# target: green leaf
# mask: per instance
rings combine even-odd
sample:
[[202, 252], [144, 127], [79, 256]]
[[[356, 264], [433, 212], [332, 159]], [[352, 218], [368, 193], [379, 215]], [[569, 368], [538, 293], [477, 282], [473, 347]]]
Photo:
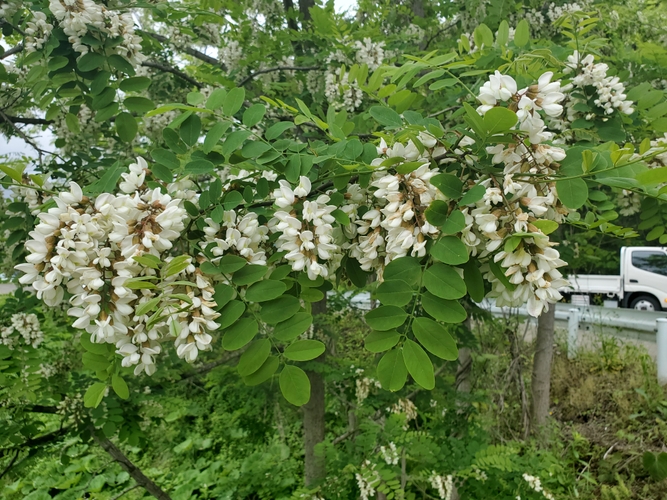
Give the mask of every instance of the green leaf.
[[101, 343], [103, 344], [95, 343], [91, 342], [90, 338], [90, 334], [84, 331], [81, 335], [80, 340], [81, 345], [83, 346], [85, 350], [94, 354], [100, 355], [104, 355], [108, 354], [107, 346], [111, 344]]
[[411, 286], [417, 285], [421, 277], [421, 266], [416, 258], [406, 256], [394, 260], [385, 267], [383, 274], [383, 278], [386, 280], [403, 280]]
[[124, 379], [120, 376], [115, 373], [112, 377], [112, 387], [115, 393], [122, 399], [129, 399], [129, 389], [127, 384]]
[[441, 228], [441, 232], [446, 235], [451, 234], [456, 234], [460, 232], [464, 229], [466, 225], [466, 221], [465, 217], [463, 213], [455, 209], [449, 216], [442, 226]]
[[385, 305], [402, 306], [406, 305], [412, 300], [413, 294], [413, 290], [409, 284], [402, 280], [386, 280], [379, 285], [375, 293], [375, 295], [380, 302]]
[[450, 174], [444, 173], [436, 175], [430, 179], [432, 185], [433, 185], [445, 196], [452, 199], [457, 199], [462, 195], [463, 183], [457, 176]]
[[307, 403], [310, 398], [310, 382], [305, 372], [301, 369], [292, 365], [286, 365], [280, 374], [279, 379], [280, 390], [287, 401], [296, 406], [301, 406]]
[[437, 260], [446, 264], [454, 265], [463, 264], [469, 260], [469, 255], [466, 245], [458, 238], [454, 236], [444, 236], [437, 241], [430, 250], [430, 254]]
[[412, 326], [412, 332], [420, 343], [430, 352], [439, 358], [452, 361], [458, 359], [458, 349], [454, 340], [444, 327], [431, 319], [423, 317], [419, 317], [414, 319]]
[[234, 273], [232, 280], [235, 284], [240, 286], [247, 285], [257, 282], [263, 279], [269, 269], [265, 266], [259, 265], [248, 265]]
[[517, 25], [515, 32], [514, 40], [514, 44], [518, 47], [523, 47], [529, 42], [530, 38], [530, 27], [528, 23], [525, 19], [522, 19]]
[[243, 378], [244, 383], [249, 386], [253, 386], [258, 385], [267, 380], [276, 372], [279, 365], [279, 359], [273, 356], [269, 356], [259, 369], [253, 373]]
[[580, 178], [572, 178], [574, 179], [561, 180], [556, 182], [556, 186], [558, 197], [567, 208], [573, 209], [577, 209], [584, 205], [588, 198], [588, 187], [585, 181]]
[[366, 322], [373, 330], [384, 331], [396, 328], [402, 325], [409, 315], [401, 308], [396, 306], [385, 306], [383, 305], [366, 313], [364, 318]]
[[315, 340], [298, 340], [285, 348], [283, 353], [286, 358], [295, 361], [308, 361], [316, 358], [325, 352], [325, 346], [321, 341]]
[[294, 122], [283, 121], [274, 124], [267, 130], [265, 134], [265, 138], [270, 141], [276, 139], [281, 135], [287, 130], [295, 127]]
[[[254, 284], [249, 287], [246, 292], [246, 299], [251, 302], [263, 302], [280, 297], [285, 291], [287, 287], [282, 281], [270, 280], [265, 280]], [[247, 269], [254, 267], [249, 265]]]
[[148, 301], [140, 304], [136, 307], [135, 314], [137, 316], [142, 316], [154, 310], [159, 303], [162, 298], [160, 297], [156, 297]]
[[244, 112], [242, 120], [244, 125], [249, 128], [254, 126], [262, 120], [266, 111], [266, 107], [263, 105], [258, 103], [251, 106], [247, 109]]
[[531, 223], [546, 235], [553, 233], [560, 225], [556, 222], [551, 220], [545, 219], [540, 219]]
[[[247, 262], [244, 258], [235, 255], [229, 254], [223, 256], [219, 262], [218, 266], [222, 274], [231, 274], [236, 272], [246, 266]], [[265, 272], [266, 268], [262, 271]]]
[[213, 297], [219, 309], [231, 301], [234, 296], [235, 292], [234, 288], [224, 283], [220, 283], [214, 286], [214, 295]]
[[471, 205], [482, 199], [482, 198], [486, 192], [486, 188], [482, 185], [477, 185], [472, 188], [463, 196], [459, 202], [459, 206]]
[[129, 143], [133, 141], [138, 131], [138, 126], [134, 117], [130, 113], [122, 112], [116, 118], [115, 123], [116, 131], [120, 139], [124, 142]]
[[[64, 56], [58, 56], [51, 58], [48, 62], [47, 66], [49, 71], [55, 71], [64, 67], [69, 64], [69, 59]], [[26, 65], [25, 58], [23, 64]]]
[[412, 376], [416, 383], [425, 389], [430, 390], [435, 387], [435, 381], [433, 365], [427, 353], [414, 341], [407, 339], [403, 346], [403, 359], [408, 372]]
[[240, 376], [246, 377], [260, 369], [271, 353], [271, 343], [269, 339], [262, 339], [251, 343], [244, 353], [242, 355], [237, 366], [237, 370]]
[[407, 379], [407, 371], [401, 350], [397, 349], [392, 349], [385, 354], [378, 363], [377, 372], [377, 376], [383, 388], [390, 391], [395, 392], [399, 390], [404, 386]]
[[176, 155], [172, 152], [162, 148], [158, 148], [151, 150], [150, 155], [157, 162], [167, 167], [172, 170], [178, 169], [180, 166], [180, 161]]
[[84, 395], [83, 399], [85, 407], [90, 408], [96, 408], [101, 402], [104, 396], [106, 388], [106, 384], [102, 382], [96, 382], [89, 387]]
[[383, 352], [393, 347], [397, 344], [401, 337], [400, 333], [395, 330], [391, 330], [387, 331], [372, 331], [365, 339], [365, 346], [368, 351], [375, 353]]
[[476, 262], [470, 261], [464, 265], [464, 279], [468, 293], [473, 301], [478, 303], [482, 301], [486, 295], [484, 278]]
[[301, 307], [299, 301], [296, 297], [289, 295], [284, 295], [282, 297], [263, 303], [260, 311], [260, 317], [267, 323], [273, 325], [286, 321], [297, 313]]
[[426, 220], [431, 224], [439, 227], [445, 223], [448, 217], [449, 211], [449, 205], [445, 202], [441, 200], [433, 200], [425, 212]]
[[188, 174], [197, 175], [201, 175], [213, 172], [215, 170], [215, 166], [209, 161], [202, 158], [191, 161], [185, 165], [184, 169], [184, 173]]
[[488, 135], [492, 135], [505, 132], [509, 130], [517, 123], [518, 119], [517, 115], [512, 111], [506, 108], [498, 106], [493, 108], [486, 112], [483, 119], [486, 130]]
[[242, 318], [231, 326], [226, 329], [222, 341], [223, 349], [231, 351], [236, 350], [241, 348], [248, 344], [255, 336], [258, 332], [259, 326], [256, 320], [252, 318]]
[[508, 279], [503, 268], [495, 262], [491, 260], [488, 264], [492, 272], [496, 277], [508, 290], [512, 291], [516, 289], [516, 285], [512, 284]]
[[113, 54], [107, 58], [109, 65], [118, 70], [131, 76], [135, 76], [135, 71], [131, 63], [121, 56], [116, 54]]
[[274, 328], [274, 337], [282, 341], [291, 341], [309, 329], [312, 324], [313, 318], [311, 314], [304, 312], [298, 312], [290, 318], [277, 324]]
[[456, 84], [457, 80], [453, 78], [447, 78], [434, 82], [429, 85], [429, 90], [436, 91], [441, 89], [450, 87]]
[[466, 293], [466, 285], [463, 279], [453, 267], [445, 264], [437, 263], [426, 269], [423, 280], [425, 286], [429, 292], [438, 297], [449, 300], [457, 299], [463, 297]]
[[657, 455], [648, 451], [643, 454], [642, 461], [644, 467], [649, 473], [653, 480], [660, 482], [667, 479], [667, 453], [663, 452]]
[[403, 122], [401, 116], [395, 111], [387, 107], [381, 106], [372, 106], [370, 109], [370, 113], [373, 118], [379, 123], [387, 128], [398, 128], [402, 126]]
[[107, 106], [101, 109], [95, 114], [94, 121], [100, 123], [104, 122], [108, 120], [117, 113], [120, 108], [118, 102], [114, 102]]
[[149, 87], [152, 81], [149, 77], [132, 77], [131, 78], [127, 78], [121, 81], [119, 85], [120, 90], [127, 92], [136, 92], [141, 91]]
[[667, 182], [667, 167], [661, 167], [659, 168], [654, 168], [646, 170], [637, 174], [636, 179], [640, 184], [645, 185], [652, 185], [661, 184]]
[[237, 130], [228, 135], [223, 144], [222, 150], [223, 156], [228, 156], [239, 148], [244, 142], [252, 133], [249, 131], [241, 130]]
[[185, 255], [181, 255], [174, 258], [162, 268], [162, 276], [166, 278], [177, 274], [183, 271], [189, 266], [192, 261], [192, 257]]
[[507, 21], [503, 20], [500, 24], [497, 31], [496, 41], [499, 46], [504, 46], [508, 44], [509, 38], [509, 25]]
[[361, 269], [359, 262], [353, 258], [349, 258], [346, 260], [345, 267], [346, 273], [352, 284], [359, 288], [362, 288], [366, 286], [369, 277], [371, 273], [369, 273]]
[[[80, 71], [87, 72], [102, 67], [106, 61], [105, 57], [97, 53], [93, 52], [88, 52], [81, 57], [77, 62], [77, 66]], [[49, 69], [54, 69], [50, 67]]]
[[234, 88], [228, 92], [224, 99], [223, 108], [223, 113], [228, 116], [232, 116], [238, 112], [242, 106], [245, 98], [245, 90], [242, 88]]
[[239, 300], [231, 300], [224, 306], [220, 312], [221, 314], [220, 318], [216, 321], [220, 324], [220, 329], [224, 329], [228, 327], [237, 321], [242, 315], [245, 312], [246, 308], [245, 304]]
[[224, 134], [231, 125], [231, 123], [226, 121], [222, 121], [215, 124], [209, 131], [206, 135], [202, 149], [207, 154], [211, 152], [218, 143]]
[[66, 113], [65, 119], [66, 125], [70, 132], [76, 135], [80, 133], [80, 126], [79, 121], [77, 116], [71, 113]]
[[164, 139], [167, 146], [173, 151], [178, 154], [182, 154], [187, 153], [188, 149], [186, 145], [180, 138], [177, 132], [170, 128], [164, 128], [162, 134]]
[[190, 114], [181, 125], [179, 131], [181, 139], [189, 146], [193, 146], [197, 143], [201, 130], [201, 121], [200, 117], [196, 114]]
[[424, 310], [431, 316], [437, 320], [446, 323], [458, 324], [464, 321], [467, 317], [467, 313], [465, 309], [458, 301], [441, 299], [437, 297], [429, 292], [427, 292], [421, 296], [421, 304]]
[[206, 102], [205, 107], [210, 110], [216, 110], [222, 106], [226, 97], [227, 93], [226, 89], [220, 88], [216, 88], [218, 89], [213, 90], [210, 95]]
[[261, 141], [251, 141], [244, 144], [244, 145], [241, 151], [242, 156], [246, 158], [255, 158], [261, 155], [267, 151], [271, 149], [271, 145]]
[[123, 102], [124, 106], [130, 111], [135, 112], [139, 114], [143, 114], [153, 109], [155, 105], [152, 100], [142, 97], [137, 97], [134, 96], [126, 98]]

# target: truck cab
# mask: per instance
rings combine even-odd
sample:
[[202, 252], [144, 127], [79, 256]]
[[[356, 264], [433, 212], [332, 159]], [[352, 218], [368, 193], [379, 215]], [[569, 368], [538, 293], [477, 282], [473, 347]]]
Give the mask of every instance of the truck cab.
[[591, 297], [599, 297], [616, 306], [640, 310], [653, 311], [667, 310], [667, 247], [622, 247], [620, 255], [620, 275], [574, 275], [568, 276], [569, 286], [560, 291], [573, 302], [577, 299], [581, 305], [589, 305]]
[[620, 260], [622, 287], [621, 301], [622, 306], [640, 310], [659, 311], [667, 307], [667, 249], [660, 247], [623, 247], [621, 251]]

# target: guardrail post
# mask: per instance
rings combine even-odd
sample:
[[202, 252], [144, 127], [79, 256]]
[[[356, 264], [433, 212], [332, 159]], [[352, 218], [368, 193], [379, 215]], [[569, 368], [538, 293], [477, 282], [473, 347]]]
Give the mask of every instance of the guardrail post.
[[579, 324], [579, 310], [575, 308], [571, 308], [568, 312], [568, 326], [567, 349], [567, 353], [568, 359], [573, 359], [576, 354], [578, 336]]
[[659, 384], [663, 385], [667, 384], [667, 318], [659, 318], [656, 320], [657, 326], [657, 354], [656, 358], [657, 364], [657, 376]]

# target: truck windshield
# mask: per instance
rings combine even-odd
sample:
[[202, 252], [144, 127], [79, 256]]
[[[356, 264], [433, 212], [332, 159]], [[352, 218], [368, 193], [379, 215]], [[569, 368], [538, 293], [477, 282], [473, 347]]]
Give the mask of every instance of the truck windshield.
[[632, 254], [632, 265], [637, 268], [645, 271], [662, 275], [667, 276], [667, 254], [660, 251], [634, 251]]

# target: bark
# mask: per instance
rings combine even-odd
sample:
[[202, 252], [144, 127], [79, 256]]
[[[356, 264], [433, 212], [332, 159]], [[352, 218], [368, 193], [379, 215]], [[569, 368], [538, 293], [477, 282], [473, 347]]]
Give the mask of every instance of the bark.
[[515, 331], [508, 329], [506, 330], [510, 343], [510, 351], [511, 357], [510, 374], [515, 379], [521, 402], [524, 438], [528, 438], [530, 431], [530, 419], [528, 398], [525, 383], [523, 376], [523, 369], [520, 349], [517, 335]]
[[[294, 16], [294, 7], [293, 0], [283, 0], [283, 5], [284, 9], [287, 19], [288, 26], [291, 30], [298, 31], [298, 25]], [[293, 12], [290, 14], [290, 10]]]
[[536, 431], [545, 424], [549, 413], [550, 399], [550, 382], [553, 357], [554, 330], [555, 312], [555, 305], [551, 305], [549, 311], [542, 313], [538, 319], [537, 333], [532, 375], [532, 395], [531, 414], [532, 430]]
[[[457, 391], [466, 393], [470, 393], [472, 384], [472, 360], [470, 348], [464, 347], [459, 349], [457, 370], [455, 380], [455, 386]], [[473, 323], [470, 309], [468, 312], [468, 316], [464, 324], [467, 329], [472, 333]]]
[[116, 462], [120, 464], [123, 469], [127, 471], [134, 480], [149, 493], [159, 500], [171, 500], [170, 496], [165, 492], [142, 472], [137, 466], [132, 463], [126, 455], [108, 439], [100, 437], [91, 429], [92, 435], [97, 444], [101, 446]]
[[301, 14], [302, 20], [302, 26], [309, 24], [312, 18], [311, 16], [310, 9], [312, 7], [316, 4], [314, 0], [299, 0], [299, 9]]
[[[325, 440], [325, 388], [324, 379], [321, 373], [309, 370], [307, 374], [311, 385], [311, 394], [309, 402], [303, 406], [303, 425], [305, 456], [304, 473], [306, 486], [312, 486], [325, 478], [326, 474], [326, 463], [324, 455], [316, 453], [316, 446]], [[313, 317], [326, 313], [326, 297], [313, 305], [312, 310]], [[324, 354], [315, 360], [320, 362], [324, 361]]]
[[425, 16], [425, 12], [423, 2], [423, 0], [413, 0], [412, 6], [412, 10], [415, 17], [424, 18]]

